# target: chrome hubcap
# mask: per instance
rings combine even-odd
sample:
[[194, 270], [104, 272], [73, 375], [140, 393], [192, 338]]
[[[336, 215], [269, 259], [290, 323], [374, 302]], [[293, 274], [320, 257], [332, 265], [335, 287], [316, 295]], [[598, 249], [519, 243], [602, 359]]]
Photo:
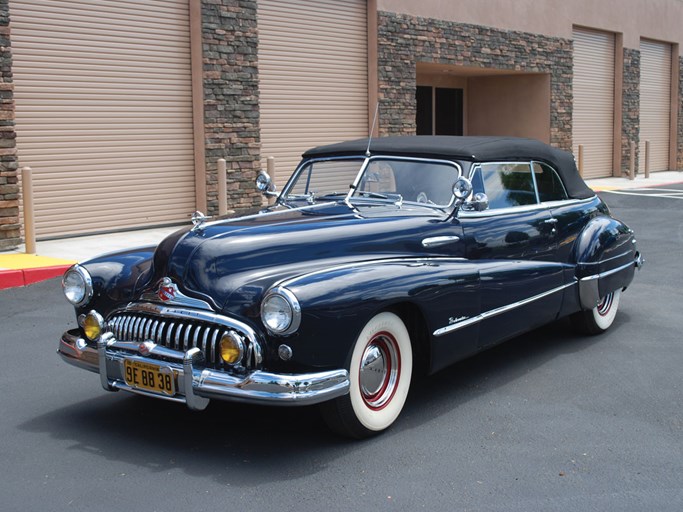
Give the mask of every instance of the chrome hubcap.
[[360, 362], [359, 381], [361, 394], [366, 405], [372, 409], [380, 409], [387, 405], [393, 396], [398, 383], [400, 367], [400, 355], [397, 343], [389, 333], [379, 333], [373, 337], [366, 347]]

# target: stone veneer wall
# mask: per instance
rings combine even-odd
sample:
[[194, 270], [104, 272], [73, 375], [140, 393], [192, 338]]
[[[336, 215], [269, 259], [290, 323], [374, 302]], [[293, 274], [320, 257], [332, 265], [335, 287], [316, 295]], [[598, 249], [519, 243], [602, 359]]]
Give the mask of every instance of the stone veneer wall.
[[640, 91], [640, 51], [635, 49], [624, 48], [623, 65], [623, 85], [622, 108], [622, 129], [621, 142], [622, 162], [621, 167], [622, 173], [629, 174], [631, 156], [630, 153], [630, 142], [635, 142], [636, 147], [634, 168], [637, 174], [639, 157], [638, 152], [639, 139]]
[[217, 161], [221, 158], [226, 158], [228, 171], [228, 208], [236, 210], [245, 210], [261, 204], [261, 196], [255, 191], [254, 182], [260, 163], [258, 68], [257, 2], [253, 0], [202, 0], [203, 73], [206, 165], [208, 215], [218, 214], [217, 183]]
[[572, 62], [573, 48], [571, 40], [515, 31], [510, 31], [434, 19], [430, 19], [388, 12], [378, 12], [378, 63], [380, 115], [380, 132], [385, 135], [415, 134], [416, 92], [416, 63], [420, 61], [443, 64], [549, 74], [551, 83], [551, 103], [550, 140], [553, 145], [571, 151], [572, 139], [572, 85], [573, 71]]
[[14, 107], [12, 75], [12, 60], [10, 44], [9, 17], [9, 9], [8, 0], [0, 0], [0, 250], [15, 248], [20, 242], [19, 205], [19, 192], [15, 137]]

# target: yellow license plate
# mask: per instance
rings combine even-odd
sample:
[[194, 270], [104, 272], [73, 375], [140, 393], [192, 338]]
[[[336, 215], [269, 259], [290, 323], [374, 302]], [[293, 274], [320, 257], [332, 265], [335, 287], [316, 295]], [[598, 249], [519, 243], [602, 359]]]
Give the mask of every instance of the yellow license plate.
[[124, 376], [126, 384], [134, 388], [163, 394], [171, 396], [175, 394], [175, 377], [173, 372], [170, 368], [140, 361], [130, 360], [124, 360]]

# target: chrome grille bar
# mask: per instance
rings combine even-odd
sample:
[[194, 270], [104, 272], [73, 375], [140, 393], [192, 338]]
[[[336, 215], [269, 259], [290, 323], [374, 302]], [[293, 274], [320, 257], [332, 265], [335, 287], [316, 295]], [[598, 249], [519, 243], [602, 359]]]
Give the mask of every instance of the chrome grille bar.
[[[217, 325], [204, 321], [185, 320], [165, 318], [150, 314], [142, 313], [119, 312], [109, 319], [108, 324], [110, 330], [119, 341], [139, 342], [152, 341], [157, 344], [165, 347], [183, 352], [195, 347], [199, 348], [204, 355], [207, 365], [215, 367], [221, 364], [218, 352], [219, 342], [224, 335], [230, 332], [235, 332], [247, 341], [248, 337], [243, 333], [232, 327]], [[246, 367], [261, 361], [252, 360], [251, 356], [252, 350], [251, 343], [249, 343], [247, 357], [243, 362]]]

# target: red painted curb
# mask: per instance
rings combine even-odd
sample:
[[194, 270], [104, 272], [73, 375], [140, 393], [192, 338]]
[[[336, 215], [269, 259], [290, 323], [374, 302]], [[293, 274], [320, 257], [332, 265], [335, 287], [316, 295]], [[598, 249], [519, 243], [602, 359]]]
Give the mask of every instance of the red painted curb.
[[22, 270], [0, 270], [0, 290], [5, 289], [21, 286], [24, 286], [24, 278]]
[[72, 265], [61, 265], [59, 266], [45, 267], [11, 270], [0, 270], [0, 290], [16, 287], [27, 286], [45, 280], [60, 276]]
[[71, 267], [71, 265], [61, 265], [63, 266], [46, 267], [25, 269], [23, 271], [25, 286], [55, 277], [62, 276], [67, 269]]

